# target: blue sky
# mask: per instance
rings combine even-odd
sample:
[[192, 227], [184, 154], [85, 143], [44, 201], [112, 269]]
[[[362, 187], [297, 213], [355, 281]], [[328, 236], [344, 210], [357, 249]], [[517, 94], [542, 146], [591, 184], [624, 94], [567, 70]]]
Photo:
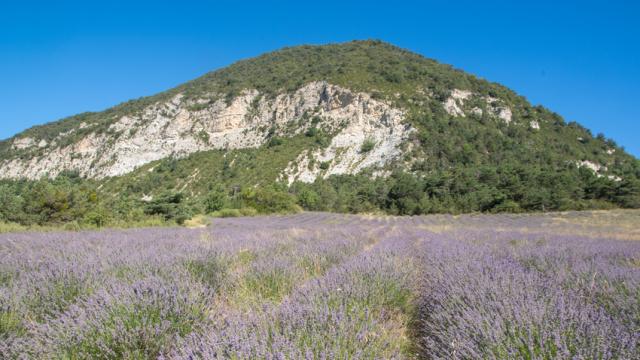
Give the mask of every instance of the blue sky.
[[206, 1], [24, 1], [0, 2], [0, 139], [9, 137], [26, 128], [84, 111], [98, 111], [129, 99], [156, 93], [238, 60], [282, 47], [303, 44], [318, 44], [372, 38], [384, 40], [512, 88], [535, 104], [541, 104], [590, 128], [594, 133], [603, 132], [636, 156], [640, 156], [640, 123], [637, 117], [640, 99], [640, 6], [630, 1], [464, 1], [330, 1]]

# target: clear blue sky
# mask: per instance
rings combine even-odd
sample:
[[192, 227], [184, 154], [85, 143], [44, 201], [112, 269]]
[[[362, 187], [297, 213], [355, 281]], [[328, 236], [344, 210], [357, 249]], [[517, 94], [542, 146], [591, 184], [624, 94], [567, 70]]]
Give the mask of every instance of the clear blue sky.
[[300, 44], [318, 44], [372, 38], [384, 40], [512, 88], [535, 104], [542, 104], [571, 120], [578, 121], [596, 133], [602, 132], [640, 157], [640, 122], [637, 115], [640, 108], [640, 8], [631, 1], [499, 1], [362, 1], [358, 2], [340, 1], [207, 1], [8, 1], [0, 2], [0, 138], [6, 138], [26, 128], [80, 112], [101, 110], [126, 100], [156, 93], [238, 60], [282, 47]]

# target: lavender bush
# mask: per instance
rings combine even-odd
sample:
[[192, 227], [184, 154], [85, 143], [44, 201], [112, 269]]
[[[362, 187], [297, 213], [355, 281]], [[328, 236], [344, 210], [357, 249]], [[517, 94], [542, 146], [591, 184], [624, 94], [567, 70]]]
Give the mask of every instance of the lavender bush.
[[637, 266], [630, 266], [630, 260], [638, 258], [640, 248], [637, 243], [598, 240], [570, 237], [533, 237], [513, 232], [492, 234], [485, 231], [481, 233], [468, 232], [449, 234], [449, 240], [441, 237], [433, 239], [423, 254], [424, 271], [419, 306], [419, 344], [424, 358], [461, 359], [483, 358], [500, 359], [638, 359], [640, 339], [640, 323], [638, 319], [640, 300], [640, 272]]
[[174, 228], [84, 232], [20, 233], [0, 235], [0, 359], [152, 359], [406, 359], [636, 359], [640, 348], [640, 243], [628, 240], [636, 235], [634, 228], [593, 225], [580, 213], [557, 215], [484, 216], [370, 217], [316, 213], [287, 216], [215, 219], [207, 229]]

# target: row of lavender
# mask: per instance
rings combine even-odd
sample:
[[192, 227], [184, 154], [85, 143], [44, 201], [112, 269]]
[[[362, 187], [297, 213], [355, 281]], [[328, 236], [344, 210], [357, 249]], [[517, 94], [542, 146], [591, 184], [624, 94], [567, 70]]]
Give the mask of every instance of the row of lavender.
[[306, 213], [302, 215], [215, 220], [207, 229], [152, 229], [81, 233], [7, 234], [0, 236], [0, 358], [146, 359], [151, 358], [195, 359], [302, 358], [316, 359], [433, 358], [452, 359], [501, 358], [549, 359], [562, 358], [636, 359], [640, 342], [640, 243], [526, 232], [521, 229], [545, 225], [545, 218], [533, 216], [371, 218], [343, 215]]
[[419, 322], [419, 342], [422, 352], [428, 358], [459, 359], [640, 359], [640, 243], [635, 242], [523, 233], [515, 231], [499, 232], [454, 231], [444, 236], [438, 237], [425, 248], [422, 260], [424, 274], [417, 307]]

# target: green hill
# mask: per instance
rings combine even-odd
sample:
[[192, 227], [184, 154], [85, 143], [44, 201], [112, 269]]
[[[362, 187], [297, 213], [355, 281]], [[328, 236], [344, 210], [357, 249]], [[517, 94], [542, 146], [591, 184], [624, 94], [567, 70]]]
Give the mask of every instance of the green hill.
[[252, 207], [262, 212], [296, 210], [295, 204], [310, 210], [404, 214], [489, 211], [537, 211], [640, 206], [640, 162], [602, 134], [594, 135], [587, 129], [540, 106], [534, 106], [513, 91], [406, 50], [378, 41], [356, 41], [342, 44], [291, 47], [238, 62], [160, 94], [131, 101], [102, 112], [82, 114], [31, 129], [0, 143], [0, 207], [0, 220], [25, 223], [78, 222], [140, 218], [155, 213], [171, 219], [222, 207]]

